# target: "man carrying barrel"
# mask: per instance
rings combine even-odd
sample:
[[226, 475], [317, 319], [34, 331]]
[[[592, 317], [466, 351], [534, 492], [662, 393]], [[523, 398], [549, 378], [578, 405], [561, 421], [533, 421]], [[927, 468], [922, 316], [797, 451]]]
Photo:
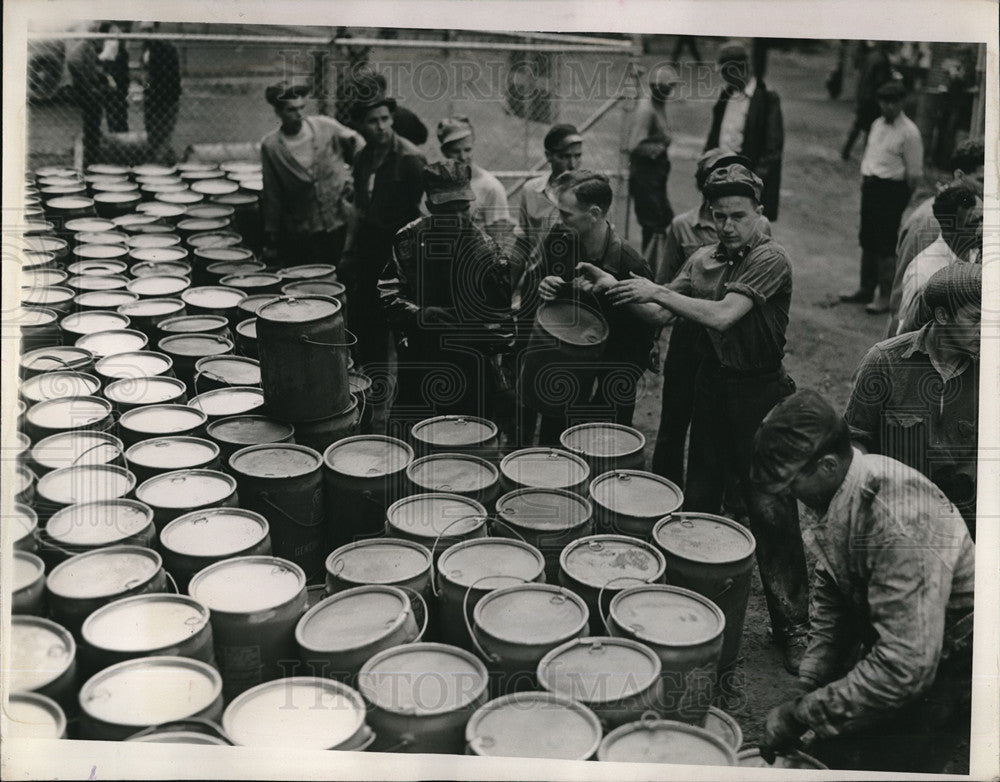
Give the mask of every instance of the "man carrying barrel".
[[799, 669], [796, 696], [772, 710], [767, 717], [760, 753], [773, 761], [774, 753], [799, 748], [804, 740], [813, 739], [806, 750], [832, 768], [925, 773], [941, 773], [957, 748], [969, 743], [975, 550], [961, 515], [937, 487], [917, 471], [893, 459], [853, 449], [848, 423], [816, 392], [804, 390], [779, 403], [763, 421], [755, 440], [752, 478], [763, 491], [788, 493], [816, 511], [815, 533], [818, 555], [813, 582], [808, 646]]
[[775, 640], [783, 649], [786, 669], [795, 674], [804, 646], [808, 604], [806, 565], [795, 500], [761, 493], [749, 480], [754, 435], [762, 419], [778, 401], [794, 392], [794, 383], [782, 366], [792, 287], [791, 267], [785, 250], [762, 232], [762, 180], [745, 166], [736, 163], [716, 168], [707, 179], [703, 193], [708, 200], [720, 242], [697, 250], [671, 284], [663, 287], [641, 276], [618, 282], [601, 277], [594, 280], [612, 302], [626, 307], [641, 303], [659, 306], [661, 324], [680, 316], [705, 328], [711, 348], [705, 350], [696, 378], [684, 506], [686, 511], [720, 513], [727, 489], [733, 482], [739, 485], [748, 524], [757, 541], [756, 553]]
[[415, 420], [447, 413], [492, 417], [492, 365], [500, 352], [514, 340], [510, 327], [510, 285], [508, 264], [494, 241], [474, 223], [470, 208], [475, 199], [470, 180], [471, 172], [469, 164], [451, 160], [428, 165], [422, 173], [429, 215], [409, 223], [396, 234], [392, 245], [393, 260], [384, 270], [378, 286], [382, 304], [391, 328], [403, 336], [398, 348], [397, 393], [390, 418], [395, 421], [411, 417]]

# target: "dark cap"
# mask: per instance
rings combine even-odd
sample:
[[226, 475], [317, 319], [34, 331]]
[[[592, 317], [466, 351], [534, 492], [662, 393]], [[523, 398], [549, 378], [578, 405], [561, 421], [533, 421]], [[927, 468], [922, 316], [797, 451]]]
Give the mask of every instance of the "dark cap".
[[564, 150], [568, 146], [577, 143], [582, 143], [583, 139], [574, 125], [566, 124], [557, 124], [549, 130], [544, 139], [544, 147], [546, 151], [553, 152], [559, 152]]
[[732, 61], [745, 61], [749, 60], [749, 55], [746, 46], [742, 41], [736, 40], [729, 40], [721, 45], [718, 51], [717, 60], [720, 63]]
[[475, 196], [470, 187], [471, 169], [469, 164], [451, 160], [428, 164], [423, 170], [423, 182], [428, 202], [435, 205], [454, 201], [475, 201]]
[[283, 101], [306, 97], [311, 93], [311, 88], [306, 84], [292, 85], [282, 82], [267, 87], [265, 90], [265, 99], [271, 105], [276, 107]]
[[799, 472], [817, 453], [822, 445], [846, 426], [846, 422], [820, 394], [809, 388], [792, 394], [773, 408], [764, 419], [755, 435], [751, 479], [762, 492], [779, 493], [785, 490]]
[[437, 130], [437, 135], [438, 141], [441, 147], [453, 142], [472, 136], [474, 132], [469, 119], [463, 116], [455, 116], [441, 120], [438, 125]]
[[739, 164], [734, 163], [714, 168], [708, 176], [703, 191], [706, 197], [710, 199], [732, 195], [747, 196], [759, 203], [761, 199], [763, 184], [762, 180], [747, 167]]
[[885, 83], [878, 88], [876, 92], [877, 98], [888, 101], [893, 101], [900, 100], [906, 95], [906, 90], [902, 82], [894, 79]]
[[356, 123], [362, 122], [366, 114], [371, 110], [384, 105], [392, 112], [396, 111], [397, 104], [396, 100], [387, 96], [385, 92], [385, 80], [372, 75], [366, 75], [356, 81], [353, 87], [354, 98], [350, 108], [351, 119]]
[[750, 160], [744, 156], [730, 150], [721, 148], [714, 148], [704, 152], [697, 162], [696, 175], [696, 180], [703, 186], [711, 172], [722, 166], [733, 164], [738, 164], [752, 170]]

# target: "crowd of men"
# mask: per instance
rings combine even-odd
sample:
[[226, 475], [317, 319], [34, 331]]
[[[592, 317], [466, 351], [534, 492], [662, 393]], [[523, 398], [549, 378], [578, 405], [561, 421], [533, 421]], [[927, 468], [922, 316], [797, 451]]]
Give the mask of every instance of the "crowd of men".
[[[968, 727], [976, 492], [983, 146], [965, 142], [955, 153], [952, 181], [901, 221], [914, 189], [924, 176], [920, 135], [902, 111], [903, 85], [889, 80], [875, 91], [880, 116], [868, 118], [862, 167], [860, 287], [842, 299], [891, 316], [886, 336], [860, 360], [848, 409], [841, 414], [813, 390], [799, 390], [783, 365], [795, 263], [775, 237], [784, 140], [780, 99], [752, 73], [747, 48], [728, 42], [718, 56], [723, 85], [695, 176], [702, 202], [675, 216], [667, 194], [670, 134], [665, 107], [678, 76], [671, 67], [654, 68], [633, 129], [630, 188], [643, 232], [643, 253], [632, 247], [607, 220], [613, 193], [607, 177], [580, 167], [586, 140], [572, 125], [553, 125], [541, 142], [550, 170], [524, 183], [513, 211], [498, 179], [475, 163], [475, 129], [465, 116], [441, 118], [436, 131], [442, 161], [430, 163], [403, 130], [425, 127], [411, 112], [397, 125], [401, 109], [373, 70], [354, 82], [345, 122], [304, 114], [308, 89], [278, 85], [266, 92], [280, 123], [262, 142], [265, 254], [271, 264], [334, 263], [348, 290], [348, 325], [357, 337], [357, 363], [375, 369], [395, 361], [396, 391], [387, 422], [390, 429], [436, 413], [482, 414], [501, 423], [507, 448], [556, 443], [567, 425], [590, 420], [631, 424], [639, 382], [661, 329], [670, 326], [661, 417], [651, 469], [683, 486], [686, 510], [730, 514], [751, 528], [774, 638], [795, 681], [796, 696], [767, 716], [764, 755], [795, 748], [811, 733], [810, 752], [838, 768], [936, 771]], [[558, 299], [600, 312], [608, 326], [606, 350], [585, 383], [562, 400], [559, 415], [522, 391], [536, 313]], [[810, 589], [797, 503], [814, 512], [818, 559]]]

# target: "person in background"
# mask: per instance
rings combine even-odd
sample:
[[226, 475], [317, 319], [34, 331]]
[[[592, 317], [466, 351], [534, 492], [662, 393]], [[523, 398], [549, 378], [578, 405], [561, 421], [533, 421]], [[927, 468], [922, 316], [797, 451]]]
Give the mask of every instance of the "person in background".
[[671, 137], [666, 114], [666, 104], [675, 87], [681, 81], [674, 68], [668, 65], [660, 65], [652, 70], [649, 76], [650, 96], [640, 99], [634, 115], [628, 145], [630, 152], [629, 175], [629, 191], [642, 232], [642, 252], [646, 253], [654, 235], [664, 233], [673, 216], [667, 189], [670, 166], [668, 153]]
[[[109, 133], [125, 133], [129, 131], [128, 114], [128, 96], [130, 81], [130, 68], [129, 55], [124, 40], [109, 38], [104, 40], [98, 59], [109, 78], [110, 84], [105, 96], [105, 111]], [[100, 33], [130, 33], [130, 24], [121, 22], [103, 22], [99, 27]]]
[[[896, 246], [896, 268], [890, 298], [890, 309], [885, 338], [897, 334], [899, 308], [903, 275], [912, 260], [940, 236], [940, 227], [933, 213], [935, 197], [931, 196], [914, 208], [902, 222]], [[981, 210], [984, 187], [984, 146], [982, 141], [965, 140], [955, 148], [949, 167], [952, 172], [951, 184], [964, 186], [975, 193], [978, 206]], [[970, 257], [965, 260], [976, 260]]]
[[894, 77], [890, 56], [897, 46], [896, 42], [880, 41], [867, 55], [863, 69], [858, 81], [856, 99], [855, 119], [841, 152], [842, 160], [847, 161], [858, 137], [863, 134], [867, 135], [872, 123], [880, 114], [877, 89]]
[[[344, 76], [343, 94], [349, 106], [359, 101], [367, 100], [375, 94], [386, 94], [388, 89], [386, 77], [365, 61], [354, 64]], [[426, 126], [415, 113], [398, 103], [393, 113], [393, 125], [394, 133], [419, 147], [427, 141], [429, 133]], [[361, 127], [354, 127], [359, 131]], [[355, 126], [353, 122], [347, 123]]]
[[[171, 145], [171, 139], [177, 120], [181, 88], [181, 79], [179, 53], [174, 43], [162, 40], [148, 40], [143, 43], [141, 59], [144, 76], [143, 107], [144, 124], [152, 161], [170, 165], [174, 164], [174, 155]], [[159, 24], [154, 22], [139, 22], [138, 32], [158, 32]]]
[[881, 114], [871, 125], [861, 165], [862, 182], [859, 239], [862, 249], [860, 283], [856, 291], [840, 294], [840, 300], [847, 303], [863, 303], [871, 315], [889, 312], [889, 297], [895, 270], [895, 246], [903, 212], [914, 190], [923, 177], [923, 145], [918, 127], [901, 111], [906, 88], [894, 79], [877, 90]]
[[414, 145], [394, 132], [393, 125], [396, 101], [370, 82], [364, 85], [359, 98], [352, 108], [352, 121], [364, 135], [365, 146], [354, 159], [353, 176], [357, 214], [355, 227], [338, 271], [348, 290], [348, 326], [358, 339], [357, 350], [360, 365], [386, 367], [388, 359], [388, 327], [379, 299], [377, 284], [387, 264], [391, 263], [393, 240], [398, 230], [419, 217], [424, 185], [423, 174], [426, 161]]
[[921, 292], [934, 273], [948, 265], [965, 262], [967, 258], [973, 257], [978, 260], [982, 225], [982, 210], [972, 190], [960, 185], [952, 185], [939, 192], [934, 201], [933, 214], [940, 228], [939, 237], [913, 259], [902, 278], [901, 284], [897, 334], [915, 330], [924, 324], [917, 322]]
[[101, 123], [104, 112], [105, 95], [112, 87], [109, 77], [105, 74], [98, 59], [99, 41], [90, 39], [81, 39], [72, 43], [67, 52], [66, 59], [67, 69], [71, 77], [75, 98], [81, 109], [83, 160], [84, 167], [99, 161], [102, 135]]
[[442, 153], [446, 159], [469, 165], [471, 169], [471, 189], [476, 199], [471, 206], [471, 214], [474, 224], [495, 240], [502, 249], [509, 249], [512, 241], [513, 224], [510, 219], [507, 197], [503, 185], [495, 176], [473, 162], [473, 151], [475, 143], [475, 134], [468, 117], [456, 116], [440, 120], [437, 129], [437, 136]]
[[349, 165], [364, 143], [359, 135], [328, 116], [304, 116], [309, 87], [278, 84], [267, 88], [264, 95], [280, 121], [280, 126], [263, 138], [261, 145], [263, 186], [261, 201], [265, 235], [264, 256], [268, 263], [284, 267], [306, 264], [338, 264], [344, 248], [353, 195]]
[[893, 458], [922, 472], [948, 496], [964, 517], [974, 539], [977, 491], [980, 330], [982, 303], [982, 268], [980, 264], [956, 263], [941, 269], [930, 278], [922, 295], [922, 310], [927, 321], [920, 329], [881, 342], [872, 347], [859, 364], [845, 417], [858, 448]]
[[766, 717], [760, 754], [771, 763], [776, 753], [801, 748], [803, 735], [810, 731], [815, 737], [805, 750], [832, 769], [941, 773], [957, 746], [969, 743], [970, 725], [975, 549], [962, 518], [940, 489], [915, 470], [887, 457], [853, 449], [847, 424], [818, 393], [806, 389], [784, 400], [765, 418], [755, 438], [753, 478], [762, 491], [791, 494], [817, 514], [814, 530], [817, 552], [811, 600], [808, 646], [799, 668], [795, 697], [774, 708]]
[[717, 59], [724, 85], [721, 95], [713, 108], [712, 122], [704, 149], [722, 148], [733, 150], [750, 160], [750, 167], [764, 182], [762, 197], [763, 215], [771, 221], [777, 220], [779, 200], [784, 140], [783, 120], [779, 96], [754, 75], [745, 45], [737, 41], [729, 41], [720, 48]]

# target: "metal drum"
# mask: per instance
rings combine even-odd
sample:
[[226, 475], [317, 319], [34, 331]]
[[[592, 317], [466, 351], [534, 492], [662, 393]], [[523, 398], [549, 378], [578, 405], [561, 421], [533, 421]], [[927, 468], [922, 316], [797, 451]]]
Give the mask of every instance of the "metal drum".
[[123, 353], [132, 353], [144, 350], [148, 343], [148, 338], [140, 331], [129, 329], [117, 329], [115, 330], [99, 331], [79, 337], [76, 341], [76, 346], [91, 351], [94, 355], [96, 360], [112, 355], [117, 355]]
[[406, 492], [405, 470], [413, 458], [413, 452], [409, 445], [398, 439], [372, 435], [345, 438], [333, 444], [325, 451], [323, 471], [325, 514], [330, 544], [335, 547], [354, 540], [358, 536], [379, 534], [384, 528], [387, 508]]
[[241, 355], [257, 359], [259, 358], [259, 342], [257, 334], [257, 317], [241, 320], [236, 326], [236, 340], [238, 351]]
[[357, 397], [352, 396], [348, 407], [338, 414], [328, 418], [313, 420], [301, 420], [295, 422], [295, 437], [297, 442], [310, 447], [322, 453], [333, 444], [349, 437], [358, 436], [360, 429], [360, 423], [363, 413], [362, 406]]
[[198, 247], [193, 250], [194, 279], [198, 285], [211, 285], [216, 277], [208, 273], [208, 267], [216, 263], [225, 262], [234, 263], [254, 261], [254, 255], [252, 251], [244, 247], [237, 247]]
[[32, 405], [49, 400], [70, 397], [88, 397], [96, 394], [100, 391], [101, 383], [99, 379], [90, 374], [80, 372], [64, 371], [53, 371], [38, 375], [22, 382], [18, 390], [21, 397], [27, 404]]
[[167, 233], [161, 234], [140, 234], [128, 237], [126, 241], [127, 246], [132, 250], [159, 249], [177, 247], [181, 242], [181, 237], [175, 234]]
[[[71, 252], [71, 256], [76, 262], [69, 265], [67, 269], [71, 274], [79, 275], [94, 274], [104, 275], [111, 274], [124, 274], [128, 267], [127, 259], [128, 255], [127, 247], [117, 242], [106, 243], [86, 242], [80, 242]], [[111, 238], [116, 237], [116, 232], [107, 232], [102, 237]], [[112, 262], [110, 268], [104, 265]]]
[[20, 358], [19, 372], [21, 380], [27, 380], [36, 375], [56, 370], [64, 370], [82, 372], [87, 372], [94, 367], [94, 358], [91, 352], [80, 348], [69, 346], [50, 346], [23, 353]]
[[54, 310], [61, 314], [70, 314], [72, 301], [78, 292], [69, 286], [49, 286], [25, 288], [21, 288], [20, 302], [24, 305], [41, 307]]
[[254, 293], [245, 286], [222, 281], [227, 277], [234, 276], [251, 275], [265, 271], [266, 267], [264, 263], [250, 259], [238, 261], [219, 261], [209, 264], [206, 268], [206, 274], [210, 285], [229, 285], [246, 291], [251, 295], [262, 295], [262, 293]]
[[373, 538], [349, 543], [333, 551], [326, 559], [326, 593], [331, 594], [362, 585], [380, 585], [404, 587], [428, 598], [431, 590], [432, 568], [430, 551], [423, 545], [409, 540], [386, 538]]
[[339, 302], [323, 297], [282, 297], [262, 306], [257, 313], [258, 344], [262, 369], [262, 385], [271, 414], [280, 419], [292, 421], [330, 417], [338, 414], [350, 404], [347, 365], [348, 342], [345, 331], [342, 307]]
[[416, 493], [441, 492], [457, 494], [476, 500], [488, 508], [495, 503], [499, 490], [499, 473], [494, 465], [478, 457], [469, 455], [441, 453], [423, 457], [415, 460], [407, 467], [406, 475]]
[[598, 761], [662, 763], [709, 766], [737, 766], [735, 752], [721, 739], [712, 733], [702, 728], [671, 720], [662, 720], [645, 714], [641, 719], [622, 725], [605, 736], [598, 750]]
[[83, 738], [92, 740], [121, 741], [143, 729], [175, 720], [190, 719], [220, 720], [223, 711], [222, 682], [218, 672], [210, 665], [199, 660], [173, 656], [155, 656], [129, 660], [109, 667], [92, 676], [80, 689], [81, 733]]
[[756, 542], [751, 532], [740, 524], [725, 517], [699, 513], [678, 513], [661, 521], [654, 527], [652, 537], [655, 544], [665, 557], [666, 579], [671, 584], [689, 589], [706, 597], [717, 605], [725, 615], [725, 632], [719, 667], [726, 667], [733, 663], [738, 655], [750, 592]]
[[37, 693], [56, 701], [67, 713], [76, 713], [76, 643], [69, 630], [54, 621], [36, 616], [14, 615], [11, 619], [9, 642], [9, 654], [5, 656], [5, 690], [11, 693]]
[[118, 379], [133, 379], [157, 376], [174, 376], [173, 367], [173, 360], [166, 354], [154, 351], [135, 351], [104, 357], [94, 365], [94, 372], [106, 385]]
[[66, 287], [78, 293], [97, 291], [128, 290], [129, 282], [125, 276], [108, 274], [109, 275], [80, 275], [69, 277], [65, 283]]
[[391, 505], [385, 513], [385, 531], [388, 536], [412, 540], [428, 547], [436, 559], [448, 548], [463, 541], [486, 536], [488, 514], [482, 504], [468, 498], [453, 494], [437, 493], [412, 495], [399, 500]]
[[276, 296], [269, 294], [253, 294], [244, 299], [238, 306], [239, 310], [244, 314], [243, 319], [255, 317], [260, 307], [269, 302], [275, 300]]
[[[117, 275], [124, 274], [127, 270], [127, 264], [118, 260], [85, 260], [70, 264], [67, 268], [68, 274], [74, 276], [91, 274], [94, 275]], [[99, 245], [88, 245], [85, 247], [99, 247]]]
[[705, 715], [702, 727], [722, 739], [734, 752], [739, 753], [743, 740], [743, 734], [740, 725], [732, 716], [718, 708], [710, 706]]
[[35, 489], [36, 477], [32, 471], [23, 465], [17, 465], [15, 472], [13, 495], [16, 503], [29, 504], [33, 502], [35, 494]]
[[40, 616], [44, 615], [45, 602], [45, 565], [42, 559], [34, 554], [24, 551], [15, 550], [12, 559], [12, 578], [11, 611], [12, 615], [25, 614]]
[[310, 580], [323, 573], [323, 562], [329, 549], [325, 547], [322, 465], [324, 461], [319, 453], [305, 446], [289, 444], [267, 444], [247, 447], [236, 452], [229, 458], [229, 466], [236, 479], [242, 507], [258, 512], [270, 520], [273, 552], [301, 567]]
[[193, 437], [175, 436], [149, 439], [132, 445], [126, 452], [125, 456], [130, 468], [140, 483], [161, 474], [178, 470], [191, 469], [204, 469], [217, 470], [219, 466], [219, 447], [209, 440]]
[[108, 219], [123, 215], [132, 214], [143, 198], [137, 189], [123, 192], [101, 192], [95, 193], [93, 198], [96, 211], [98, 216]]
[[52, 699], [36, 693], [20, 693], [10, 693], [6, 711], [8, 729], [5, 735], [14, 740], [27, 738], [32, 739], [66, 739], [67, 720], [63, 709]]
[[263, 242], [263, 222], [260, 218], [259, 199], [256, 194], [241, 191], [236, 193], [211, 196], [212, 205], [224, 205], [234, 209], [233, 224], [244, 238], [246, 245], [257, 253], [261, 253]]
[[606, 633], [602, 619], [606, 614], [611, 600], [615, 594], [629, 587], [643, 584], [662, 583], [665, 567], [663, 555], [651, 545], [631, 537], [616, 535], [594, 535], [581, 538], [567, 545], [560, 556], [559, 583], [580, 595], [587, 603], [590, 612], [591, 630], [595, 635]]
[[176, 375], [186, 383], [191, 396], [197, 395], [197, 390], [194, 385], [195, 367], [198, 360], [207, 356], [230, 354], [233, 350], [233, 344], [229, 339], [211, 334], [193, 333], [195, 334], [178, 334], [165, 337], [159, 340], [158, 348], [172, 358]]
[[188, 206], [200, 203], [204, 200], [203, 194], [194, 193], [186, 189], [173, 192], [159, 192], [154, 195], [154, 199], [161, 202], [178, 205]]
[[148, 275], [136, 277], [125, 286], [128, 291], [138, 294], [140, 298], [159, 298], [180, 296], [190, 288], [190, 280], [187, 276], [164, 274], [160, 275]]
[[287, 284], [292, 284], [301, 281], [325, 282], [329, 283], [336, 282], [336, 267], [328, 264], [304, 264], [283, 268], [278, 272], [283, 281]]
[[129, 742], [206, 745], [211, 746], [232, 746], [231, 742], [225, 735], [218, 724], [207, 720], [199, 719], [197, 720], [182, 720], [170, 722], [148, 728], [130, 736], [125, 740]]
[[371, 434], [373, 429], [374, 408], [372, 396], [373, 383], [371, 378], [362, 371], [349, 368], [348, 381], [351, 395], [357, 398], [361, 411], [358, 427], [361, 434]]
[[183, 315], [185, 311], [183, 301], [177, 298], [146, 298], [120, 306], [118, 312], [130, 318], [132, 327], [141, 331], [151, 340], [155, 341], [160, 338], [159, 324], [166, 319]]
[[602, 736], [602, 727], [596, 714], [586, 706], [570, 699], [544, 692], [523, 692], [500, 697], [485, 704], [472, 715], [465, 728], [467, 754], [491, 757], [513, 757], [573, 760], [590, 760], [596, 752]]
[[236, 482], [232, 477], [219, 471], [203, 469], [183, 469], [160, 474], [148, 479], [138, 486], [135, 491], [136, 498], [150, 506], [154, 513], [154, 524], [159, 532], [171, 521], [194, 510], [216, 507], [238, 507], [238, 500]]
[[264, 406], [264, 398], [261, 388], [252, 386], [233, 386], [207, 391], [199, 394], [188, 401], [188, 405], [202, 411], [212, 420], [257, 412]]
[[259, 387], [261, 383], [261, 374], [259, 362], [253, 359], [240, 356], [225, 356], [206, 357], [195, 363], [195, 385], [201, 393], [218, 389], [250, 386]]
[[496, 589], [481, 597], [472, 612], [473, 641], [494, 677], [494, 691], [501, 693], [538, 689], [536, 674], [539, 661], [551, 650], [573, 639], [588, 635], [589, 610], [581, 597], [560, 586], [537, 583], [527, 583]]
[[341, 303], [342, 307], [346, 307], [347, 297], [346, 288], [342, 283], [335, 281], [325, 281], [303, 280], [301, 281], [289, 282], [282, 286], [281, 291], [282, 295], [295, 297], [310, 296], [320, 296], [335, 299]]
[[[71, 343], [83, 336], [97, 332], [120, 330], [128, 329], [131, 319], [126, 315], [111, 311], [91, 310], [72, 314], [62, 318], [59, 324], [65, 342]], [[87, 347], [85, 344], [79, 347]]]
[[204, 433], [207, 416], [202, 412], [186, 405], [162, 404], [164, 405], [146, 405], [123, 412], [119, 419], [119, 433], [125, 446], [131, 446], [141, 441], [155, 437], [174, 435], [185, 435], [199, 437]]
[[153, 277], [157, 278], [170, 277], [178, 277], [190, 279], [191, 267], [189, 263], [176, 261], [148, 261], [134, 264], [129, 271], [133, 277], [138, 278]]
[[497, 425], [487, 419], [468, 416], [452, 415], [429, 418], [414, 425], [411, 430], [411, 437], [416, 453], [423, 455], [438, 453], [462, 453], [474, 455], [492, 461], [496, 460], [499, 431]]
[[55, 513], [49, 520], [40, 538], [40, 551], [53, 566], [75, 555], [111, 546], [128, 545], [153, 548], [156, 538], [152, 511], [146, 504], [130, 499], [114, 499], [93, 501], [71, 505]]
[[130, 249], [128, 254], [133, 264], [132, 274], [136, 276], [135, 267], [141, 264], [187, 264], [190, 273], [189, 255], [188, 251], [177, 244], [180, 238], [173, 234], [152, 234], [133, 237], [128, 240]]
[[660, 716], [700, 726], [710, 704], [717, 681], [716, 672], [722, 648], [725, 619], [721, 610], [709, 600], [689, 590], [656, 584], [630, 588], [617, 593], [611, 601], [606, 622], [609, 635], [630, 638], [648, 645], [661, 658], [664, 701], [657, 709]]
[[110, 220], [96, 217], [80, 217], [67, 220], [63, 228], [72, 235], [88, 232], [107, 232], [112, 231], [115, 227], [114, 223]]
[[157, 327], [159, 338], [175, 335], [186, 334], [208, 334], [228, 339], [232, 338], [228, 320], [224, 316], [200, 314], [196, 315], [177, 316], [168, 318], [160, 322]]
[[597, 477], [611, 470], [642, 470], [646, 467], [643, 454], [645, 446], [645, 437], [638, 430], [631, 427], [609, 423], [589, 423], [568, 428], [560, 437], [560, 443], [564, 449], [581, 457], [588, 463], [592, 477]]
[[368, 706], [368, 721], [377, 736], [371, 750], [416, 753], [461, 753], [465, 745], [464, 729], [472, 714], [487, 701], [488, 674], [482, 662], [468, 651], [449, 645], [423, 642], [400, 646], [377, 653], [365, 663], [358, 676], [358, 687]]
[[189, 312], [193, 314], [206, 314], [221, 315], [227, 318], [231, 327], [236, 325], [241, 318], [238, 306], [248, 295], [244, 292], [234, 288], [206, 285], [187, 289], [181, 296], [187, 306]]
[[258, 513], [240, 508], [210, 508], [185, 514], [168, 523], [160, 532], [160, 547], [166, 568], [176, 580], [180, 589], [186, 589], [191, 578], [199, 571], [217, 562], [235, 557], [272, 555], [268, 521]]
[[249, 295], [264, 294], [272, 294], [276, 295], [280, 294], [282, 280], [278, 275], [265, 272], [251, 272], [249, 273], [238, 273], [227, 275], [219, 280], [220, 285], [231, 287], [244, 291]]
[[117, 411], [121, 412], [143, 406], [158, 404], [185, 404], [187, 389], [183, 381], [176, 378], [155, 376], [143, 378], [126, 378], [109, 383], [104, 390], [104, 395], [113, 405]]
[[286, 672], [285, 665], [296, 659], [294, 629], [306, 607], [305, 573], [296, 565], [283, 559], [263, 556], [230, 558], [206, 567], [191, 579], [188, 593], [210, 609], [216, 660], [223, 677], [225, 698], [229, 701], [240, 693], [263, 682], [279, 678]]
[[4, 523], [2, 528], [4, 547], [12, 546], [13, 550], [33, 553], [37, 552], [37, 541], [35, 535], [38, 525], [37, 515], [30, 506], [16, 502], [12, 509], [12, 513], [3, 517]]
[[258, 415], [246, 415], [214, 420], [206, 426], [207, 437], [219, 445], [222, 469], [229, 471], [229, 457], [238, 450], [247, 446], [271, 443], [288, 443], [293, 441], [295, 430], [292, 425]]
[[116, 437], [105, 432], [83, 431], [70, 431], [47, 437], [37, 442], [32, 446], [29, 459], [34, 472], [40, 476], [56, 469], [78, 465], [113, 464], [124, 467], [124, 448], [122, 442]]
[[324, 678], [297, 676], [257, 685], [228, 704], [222, 722], [226, 735], [237, 745], [288, 750], [365, 750], [375, 737], [365, 723], [366, 707], [359, 693], [344, 684]]
[[32, 441], [36, 442], [50, 435], [73, 430], [82, 430], [105, 431], [111, 428], [113, 421], [111, 405], [107, 400], [94, 396], [70, 396], [50, 399], [36, 403], [25, 413], [25, 430]]
[[646, 540], [651, 538], [653, 528], [659, 520], [669, 516], [679, 510], [683, 504], [683, 493], [677, 485], [665, 478], [651, 473], [635, 470], [615, 470], [594, 478], [589, 487], [589, 496], [593, 505], [596, 528], [602, 532], [628, 535]]
[[103, 310], [114, 309], [124, 304], [140, 300], [138, 294], [123, 289], [107, 291], [92, 291], [76, 295], [73, 300], [74, 305], [78, 310], [98, 309]]
[[52, 617], [77, 636], [85, 619], [98, 608], [120, 598], [141, 594], [166, 591], [167, 581], [159, 554], [149, 548], [122, 545], [102, 548], [74, 556], [58, 565], [49, 574], [46, 582], [49, 610]]
[[580, 457], [560, 449], [538, 447], [523, 449], [511, 452], [500, 461], [501, 486], [503, 491], [508, 492], [522, 488], [534, 488], [565, 489], [586, 496], [587, 485], [591, 477], [588, 464]]
[[212, 179], [205, 179], [193, 182], [191, 186], [192, 191], [200, 193], [207, 196], [233, 193], [239, 189], [239, 185], [235, 182], [222, 178], [216, 178]]

